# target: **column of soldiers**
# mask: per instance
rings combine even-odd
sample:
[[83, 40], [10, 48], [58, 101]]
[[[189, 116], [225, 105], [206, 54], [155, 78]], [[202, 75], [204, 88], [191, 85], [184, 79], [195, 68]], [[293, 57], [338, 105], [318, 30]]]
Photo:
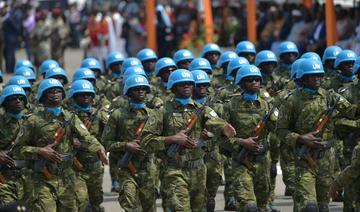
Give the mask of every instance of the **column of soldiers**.
[[152, 49], [144, 49], [138, 52], [137, 57], [124, 58], [120, 52], [112, 52], [107, 58], [105, 71], [96, 58], [85, 58], [70, 80], [59, 61], [48, 59], [40, 65], [41, 80], [36, 77], [36, 69], [29, 60], [19, 60], [16, 64], [13, 77], [5, 85], [0, 98], [0, 207], [10, 207], [14, 204], [23, 203], [32, 211], [104, 211], [102, 183], [105, 165], [109, 163], [113, 190], [119, 193], [118, 203], [126, 211], [156, 211], [156, 197], [161, 196], [163, 211], [215, 211], [215, 197], [223, 175], [225, 176], [225, 210], [253, 212], [258, 211], [279, 211], [273, 206], [278, 161], [282, 170], [286, 196], [292, 196], [294, 203], [294, 211], [317, 212], [329, 211], [330, 198], [344, 200], [344, 211], [360, 211], [360, 161], [359, 130], [360, 100], [358, 80], [360, 61], [352, 50], [343, 50], [336, 46], [327, 47], [322, 57], [311, 51], [300, 56], [296, 45], [289, 41], [281, 43], [277, 55], [267, 50], [257, 52], [253, 43], [242, 40], [233, 51], [222, 52], [217, 44], [207, 44], [201, 53], [201, 58], [194, 58], [193, 53], [185, 49], [178, 50], [172, 58], [158, 58]]

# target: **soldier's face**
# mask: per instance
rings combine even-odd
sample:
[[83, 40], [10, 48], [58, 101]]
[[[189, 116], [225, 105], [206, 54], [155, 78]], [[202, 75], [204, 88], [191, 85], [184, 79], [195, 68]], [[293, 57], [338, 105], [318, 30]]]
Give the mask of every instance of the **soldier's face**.
[[226, 73], [227, 71], [227, 69], [229, 62], [227, 62], [223, 64], [222, 67], [223, 73]]
[[261, 78], [259, 77], [253, 76], [252, 76], [244, 78], [241, 82], [242, 88], [243, 88], [245, 92], [252, 94], [258, 93], [260, 88], [260, 84]]
[[183, 60], [179, 62], [178, 63], [177, 65], [179, 69], [184, 69], [188, 70], [192, 60], [188, 59], [189, 60]]
[[351, 77], [352, 75], [352, 71], [354, 64], [354, 62], [352, 61], [344, 61], [346, 62], [342, 62], [339, 67], [339, 69], [344, 76]]
[[276, 66], [276, 63], [272, 62], [264, 62], [260, 64], [259, 67], [261, 70], [263, 72], [267, 74], [271, 74]]
[[298, 55], [296, 52], [291, 52], [287, 53], [284, 53], [280, 55], [280, 59], [282, 63], [287, 64], [291, 64], [297, 59]]
[[145, 71], [147, 72], [151, 72], [154, 71], [156, 62], [156, 60], [154, 59], [150, 60], [147, 60], [142, 63]]
[[94, 95], [91, 93], [87, 93], [83, 92], [85, 93], [78, 93], [74, 95], [74, 99], [77, 104], [82, 107], [87, 107], [91, 105], [93, 101]]
[[132, 102], [137, 103], [141, 103], [145, 102], [147, 91], [147, 87], [143, 86], [140, 86], [132, 88], [129, 90], [129, 95], [131, 99]]
[[194, 94], [195, 98], [201, 98], [206, 97], [208, 92], [207, 91], [207, 90], [209, 86], [208, 84], [199, 84], [195, 86], [194, 90]]
[[7, 97], [4, 103], [4, 104], [6, 111], [10, 112], [17, 113], [21, 112], [24, 108], [25, 103], [26, 101], [24, 96], [20, 95], [13, 95], [8, 97]]
[[60, 105], [62, 100], [63, 100], [63, 92], [61, 88], [51, 88], [45, 92], [44, 98], [44, 102], [45, 106], [55, 106]]
[[239, 56], [244, 57], [248, 60], [250, 64], [253, 64], [255, 60], [255, 55], [254, 53], [244, 52], [245, 53], [240, 53]]
[[160, 76], [162, 81], [164, 82], [168, 82], [168, 79], [172, 71], [176, 70], [176, 67], [167, 67], [163, 69], [160, 72], [159, 76]]
[[216, 64], [219, 59], [220, 55], [218, 52], [209, 52], [207, 53], [206, 53], [205, 57], [210, 63], [211, 64]]
[[175, 90], [174, 92], [176, 97], [179, 98], [187, 98], [191, 97], [193, 88], [193, 83], [189, 82], [180, 82], [182, 83], [177, 83], [174, 88], [175, 88]]
[[316, 89], [320, 88], [322, 83], [323, 75], [324, 74], [317, 74], [313, 75], [305, 75], [302, 79], [302, 83], [305, 88]]
[[91, 69], [94, 73], [97, 79], [98, 78], [99, 78], [101, 74], [101, 71], [98, 69]]
[[117, 63], [112, 63], [110, 66], [111, 71], [116, 73], [120, 73], [121, 71], [122, 62], [115, 62]]
[[332, 69], [334, 69], [334, 67], [335, 59], [329, 59], [331, 60], [326, 60], [325, 63], [325, 67]]

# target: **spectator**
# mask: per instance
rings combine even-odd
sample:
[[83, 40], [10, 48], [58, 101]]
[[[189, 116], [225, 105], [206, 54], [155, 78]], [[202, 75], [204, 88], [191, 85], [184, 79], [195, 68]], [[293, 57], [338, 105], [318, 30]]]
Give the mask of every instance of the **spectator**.
[[76, 2], [71, 5], [70, 6], [69, 22], [71, 39], [71, 46], [74, 48], [79, 48], [80, 42], [80, 37], [78, 29], [81, 19], [81, 15]]

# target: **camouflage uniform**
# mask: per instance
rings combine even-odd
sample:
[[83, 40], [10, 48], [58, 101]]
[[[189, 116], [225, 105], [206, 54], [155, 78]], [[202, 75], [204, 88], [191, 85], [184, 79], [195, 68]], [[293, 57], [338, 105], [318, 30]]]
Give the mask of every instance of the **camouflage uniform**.
[[[81, 147], [75, 147], [76, 151], [76, 158], [80, 163], [83, 166], [81, 167], [74, 166], [77, 176], [77, 180], [76, 184], [77, 188], [78, 205], [79, 211], [84, 211], [87, 206], [87, 198], [90, 202], [91, 208], [94, 212], [105, 210], [99, 205], [103, 202], [103, 191], [102, 187], [104, 168], [102, 164], [97, 155], [89, 152], [85, 149]], [[101, 141], [101, 136], [108, 118], [106, 109], [98, 109], [92, 108], [91, 112], [83, 112], [75, 108], [74, 107], [74, 111], [79, 118], [84, 124], [91, 120], [91, 127], [92, 128], [88, 129], [90, 133], [100, 141]]]
[[274, 76], [277, 81], [273, 82], [276, 84], [277, 90], [281, 90], [285, 88], [290, 81], [290, 72], [289, 68], [284, 67], [280, 65], [274, 71]]
[[[154, 120], [149, 119], [148, 127], [144, 131], [144, 138], [141, 145], [147, 152], [160, 152], [164, 162], [163, 166], [164, 168], [161, 181], [165, 192], [166, 192], [164, 202], [165, 211], [191, 211], [196, 212], [205, 210], [206, 198], [206, 167], [203, 158], [205, 153], [200, 147], [194, 149], [180, 148], [179, 153], [179, 157], [173, 158], [169, 157], [165, 153], [169, 146], [165, 145], [164, 138], [170, 135], [174, 135], [184, 129], [187, 121], [195, 110], [201, 106], [197, 103], [192, 101], [189, 104], [183, 105], [173, 100], [164, 105], [164, 109], [161, 109]], [[200, 114], [196, 123], [190, 134], [193, 139], [199, 139], [204, 128], [218, 136], [222, 132], [225, 122], [217, 116], [217, 114], [211, 109], [206, 107], [202, 114]]]
[[[237, 211], [245, 211], [250, 205], [257, 206], [260, 211], [266, 210], [266, 206], [270, 193], [270, 179], [269, 172], [270, 168], [269, 141], [269, 137], [268, 132], [263, 132], [258, 141], [257, 142], [264, 146], [264, 150], [259, 154], [251, 156], [251, 159], [255, 169], [251, 171], [247, 169], [244, 165], [238, 163], [233, 160], [232, 166], [235, 178], [233, 183], [234, 189], [234, 193], [236, 200]], [[269, 109], [269, 105], [260, 95], [257, 100], [253, 102], [245, 101], [242, 96], [235, 96], [224, 107], [224, 118], [236, 129], [237, 133], [236, 137], [241, 138], [247, 138], [254, 135], [254, 131], [255, 127]], [[242, 149], [238, 142], [237, 138], [234, 138], [224, 143], [224, 148], [229, 150], [233, 156], [237, 154]], [[271, 126], [275, 125], [269, 123]]]
[[107, 98], [107, 99], [111, 100], [117, 97], [122, 95], [123, 87], [123, 80], [121, 79], [111, 78], [107, 80], [107, 83], [109, 84], [106, 85], [105, 94]]
[[[118, 199], [121, 206], [125, 211], [156, 211], [155, 199], [155, 181], [154, 176], [155, 172], [153, 153], [142, 157], [134, 155], [131, 160], [137, 171], [136, 175], [130, 171], [127, 167], [122, 167], [117, 163], [116, 166], [118, 169], [117, 176], [120, 183], [119, 199]], [[125, 155], [125, 144], [128, 142], [132, 142], [135, 137], [135, 133], [139, 125], [147, 119], [151, 119], [154, 120], [154, 113], [151, 109], [147, 108], [136, 109], [131, 107], [128, 104], [128, 107], [120, 108], [112, 112], [103, 134], [103, 140], [106, 145], [107, 150], [115, 157], [117, 162]]]
[[34, 62], [35, 66], [39, 67], [42, 62], [50, 57], [50, 42], [51, 30], [52, 32], [51, 26], [49, 22], [45, 20], [41, 20], [37, 22], [35, 27], [30, 34], [30, 42], [32, 51], [32, 55], [34, 55]]
[[334, 91], [338, 91], [341, 87], [345, 87], [357, 82], [357, 80], [351, 81], [345, 80], [342, 76], [341, 74], [336, 74], [336, 75], [332, 77], [331, 82], [331, 84], [330, 89], [331, 87]]
[[[9, 204], [19, 200], [23, 200], [27, 201], [29, 197], [30, 193], [25, 193], [31, 191], [27, 188], [25, 186], [29, 187], [31, 185], [30, 181], [30, 177], [29, 170], [25, 167], [20, 167], [13, 169], [7, 168], [6, 169], [4, 165], [0, 164], [0, 172], [3, 176], [5, 178], [5, 182], [3, 183], [0, 182], [0, 205], [5, 204]], [[17, 120], [7, 115], [4, 111], [0, 118], [0, 150], [2, 151], [9, 150], [12, 146], [15, 139], [23, 122], [23, 119]]]
[[[321, 116], [329, 106], [333, 106], [335, 99], [340, 95], [334, 92], [329, 92], [319, 87], [317, 93], [311, 95], [307, 93], [302, 89], [296, 90], [280, 108], [280, 117], [278, 123], [278, 135], [285, 139], [291, 145], [295, 147], [297, 154], [299, 154], [299, 148], [302, 146], [296, 142], [299, 136], [315, 130], [315, 125]], [[318, 205], [320, 211], [328, 211], [329, 200], [328, 193], [333, 174], [334, 167], [334, 151], [331, 146], [320, 153], [316, 159], [317, 161], [315, 169], [310, 168], [306, 161], [298, 155], [295, 160], [296, 178], [295, 192], [293, 196], [294, 202], [294, 211], [301, 211], [306, 207], [311, 207], [308, 205]], [[341, 96], [340, 100], [336, 106], [337, 111], [342, 115], [354, 116], [356, 110]], [[321, 137], [325, 142], [333, 139], [331, 122], [323, 131]]]
[[[15, 142], [18, 155], [34, 163], [34, 168], [33, 182], [34, 186], [34, 193], [32, 209], [35, 211], [77, 211], [76, 202], [76, 198], [74, 198], [76, 176], [72, 166], [74, 154], [73, 143], [73, 139], [77, 138], [86, 149], [93, 153], [103, 149], [102, 145], [97, 141], [95, 137], [91, 136], [85, 126], [77, 116], [70, 113], [63, 108], [59, 116], [55, 116], [45, 108], [41, 108], [30, 117], [26, 121], [21, 129]], [[53, 138], [56, 132], [64, 122], [65, 119], [69, 122], [65, 127], [65, 133], [61, 143], [56, 147], [56, 151], [62, 154], [63, 162], [57, 164], [46, 161], [45, 165], [48, 169], [52, 176], [51, 180], [46, 178], [41, 171], [43, 168], [42, 164], [43, 160], [38, 153], [40, 148], [45, 146], [53, 142]]]
[[59, 62], [60, 66], [64, 68], [64, 53], [67, 42], [67, 38], [69, 34], [69, 29], [67, 25], [66, 26], [62, 18], [63, 17], [57, 17], [57, 18], [53, 20], [52, 25], [51, 40], [50, 38], [51, 44], [51, 58]]

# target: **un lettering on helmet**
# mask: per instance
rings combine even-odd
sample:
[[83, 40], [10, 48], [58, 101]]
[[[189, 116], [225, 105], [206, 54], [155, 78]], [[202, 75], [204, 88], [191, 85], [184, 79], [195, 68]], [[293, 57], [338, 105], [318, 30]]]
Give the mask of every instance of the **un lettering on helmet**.
[[129, 63], [133, 66], [138, 65], [138, 61], [134, 60]]
[[355, 54], [352, 52], [351, 52], [347, 54], [347, 57], [351, 58], [349, 57], [355, 57]]
[[206, 62], [204, 61], [199, 61], [199, 65], [204, 66], [206, 65]]
[[213, 49], [217, 49], [217, 46], [214, 44], [210, 44], [210, 48]]
[[292, 44], [288, 44], [287, 47], [287, 49], [293, 49], [294, 47], [294, 45]]
[[20, 79], [16, 82], [19, 84], [25, 84], [25, 80], [21, 79]]
[[55, 79], [50, 78], [49, 81], [50, 84], [56, 84], [58, 81]]
[[257, 72], [257, 69], [253, 67], [250, 67], [249, 71], [253, 73]]
[[233, 53], [231, 53], [231, 55], [230, 53], [228, 57], [231, 58], [236, 58], [237, 56], [237, 54]]
[[165, 58], [164, 63], [169, 64], [173, 63], [172, 62], [171, 59], [166, 59]]
[[85, 72], [84, 70], [84, 75], [92, 75], [92, 71], [90, 70], [86, 70]]
[[206, 78], [204, 74], [200, 74], [196, 76], [198, 80], [201, 80]]
[[22, 88], [17, 86], [13, 86], [12, 89], [15, 93], [16, 92], [22, 91]]
[[254, 47], [250, 44], [247, 44], [246, 47], [248, 49], [252, 49]]
[[267, 56], [267, 58], [274, 58], [275, 57], [274, 54], [270, 53], [268, 53]]
[[153, 56], [153, 52], [148, 51], [147, 53], [146, 51], [146, 55], [149, 56]]
[[189, 52], [183, 52], [183, 56], [187, 56], [185, 57], [190, 56], [191, 56], [191, 53]]
[[191, 74], [189, 73], [183, 72], [182, 75], [183, 78], [190, 78], [191, 76]]
[[85, 89], [90, 89], [91, 88], [89, 84], [85, 83], [83, 85], [82, 83], [82, 88]]
[[140, 77], [136, 77], [135, 80], [135, 82], [140, 83], [145, 82], [144, 78]]
[[321, 65], [319, 64], [312, 64], [313, 69], [321, 69]]
[[90, 62], [89, 60], [89, 65], [94, 66], [92, 65], [96, 65], [96, 61], [91, 60]]

